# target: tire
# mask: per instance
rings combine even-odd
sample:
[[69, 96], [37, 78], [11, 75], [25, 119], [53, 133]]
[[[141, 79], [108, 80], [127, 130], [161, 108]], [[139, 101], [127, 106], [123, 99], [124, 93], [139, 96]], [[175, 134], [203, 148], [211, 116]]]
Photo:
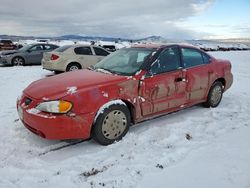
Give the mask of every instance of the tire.
[[93, 126], [94, 126], [92, 130], [92, 138], [97, 142], [102, 145], [108, 145], [113, 143], [113, 142], [121, 140], [126, 134], [128, 132], [131, 120], [130, 112], [125, 104], [114, 104], [108, 107], [109, 108], [104, 109], [103, 113], [99, 114]]
[[81, 69], [81, 65], [78, 63], [71, 63], [67, 66], [66, 70], [67, 72], [71, 71], [75, 71]]
[[211, 86], [211, 87], [208, 94], [207, 101], [204, 103], [203, 103], [205, 107], [210, 107], [214, 108], [218, 106], [220, 103], [223, 96], [223, 84], [221, 82], [217, 81]]
[[25, 65], [25, 61], [24, 58], [20, 57], [16, 56], [18, 57], [14, 57], [11, 62], [12, 62], [12, 66], [17, 65], [23, 65], [24, 66]]

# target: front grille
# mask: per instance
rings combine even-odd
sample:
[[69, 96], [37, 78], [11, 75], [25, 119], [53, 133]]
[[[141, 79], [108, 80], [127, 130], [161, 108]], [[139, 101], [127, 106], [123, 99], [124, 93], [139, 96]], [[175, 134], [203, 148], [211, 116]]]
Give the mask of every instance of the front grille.
[[30, 98], [26, 98], [24, 102], [27, 107], [29, 104], [31, 104], [32, 100]]

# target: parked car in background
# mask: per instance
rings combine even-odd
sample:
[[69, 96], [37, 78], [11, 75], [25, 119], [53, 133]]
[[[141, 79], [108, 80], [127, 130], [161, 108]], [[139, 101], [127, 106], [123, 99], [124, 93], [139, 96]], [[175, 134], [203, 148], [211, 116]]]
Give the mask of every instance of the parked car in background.
[[11, 41], [13, 40], [7, 39], [0, 39], [0, 51], [3, 50], [13, 50], [17, 48], [17, 46]]
[[115, 46], [116, 45], [101, 45], [101, 47], [102, 47], [108, 51], [111, 52], [113, 52], [117, 50]]
[[95, 64], [101, 60], [106, 56], [110, 54], [108, 51], [100, 47], [92, 45], [67, 45], [59, 48], [51, 52], [44, 53], [42, 61], [42, 64], [43, 68], [49, 70], [57, 72], [73, 71], [76, 70], [83, 69]]
[[194, 47], [181, 45], [145, 45], [121, 49], [113, 53], [98, 63], [88, 69], [58, 75], [42, 79], [34, 82], [25, 89], [22, 96], [17, 102], [17, 109], [20, 118], [26, 127], [32, 132], [44, 138], [51, 139], [86, 139], [92, 137], [100, 144], [107, 145], [119, 140], [126, 134], [131, 124], [134, 124], [149, 119], [186, 108], [202, 102], [206, 107], [217, 107], [221, 101], [224, 92], [231, 87], [233, 80], [233, 76], [231, 72], [231, 63], [226, 60], [219, 60], [204, 52]]
[[59, 46], [52, 44], [43, 44], [38, 43], [34, 44], [30, 44], [23, 47], [17, 50], [5, 51], [1, 52], [0, 55], [0, 63], [6, 65], [20, 65], [37, 64], [41, 64], [41, 60], [44, 52], [48, 52], [53, 50], [59, 47]]

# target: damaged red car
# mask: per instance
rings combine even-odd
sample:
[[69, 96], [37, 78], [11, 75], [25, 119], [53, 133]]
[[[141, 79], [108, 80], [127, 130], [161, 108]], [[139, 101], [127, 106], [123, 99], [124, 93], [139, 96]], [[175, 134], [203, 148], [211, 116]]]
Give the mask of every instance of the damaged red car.
[[29, 85], [23, 92], [23, 94], [17, 102], [17, 108], [20, 118], [25, 126], [32, 132], [44, 138], [51, 139], [83, 139], [92, 138], [102, 145], [107, 145], [119, 140], [125, 135], [132, 124], [186, 108], [196, 104], [202, 103], [207, 107], [214, 107], [218, 106], [222, 98], [223, 94], [232, 84], [233, 80], [233, 76], [231, 72], [231, 63], [226, 60], [219, 60], [195, 47], [179, 45], [143, 45], [122, 49], [112, 54], [88, 69], [71, 72], [58, 75], [36, 81]]

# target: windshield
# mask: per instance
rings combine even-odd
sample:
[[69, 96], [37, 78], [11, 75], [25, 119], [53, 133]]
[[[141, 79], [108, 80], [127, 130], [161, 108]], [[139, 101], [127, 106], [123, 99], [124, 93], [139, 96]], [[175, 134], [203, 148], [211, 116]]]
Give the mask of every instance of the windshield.
[[97, 70], [99, 69], [107, 71], [113, 73], [123, 75], [134, 75], [140, 68], [143, 63], [151, 54], [154, 50], [155, 49], [135, 48], [124, 48], [108, 56], [101, 61], [95, 65], [94, 64], [93, 69]]

